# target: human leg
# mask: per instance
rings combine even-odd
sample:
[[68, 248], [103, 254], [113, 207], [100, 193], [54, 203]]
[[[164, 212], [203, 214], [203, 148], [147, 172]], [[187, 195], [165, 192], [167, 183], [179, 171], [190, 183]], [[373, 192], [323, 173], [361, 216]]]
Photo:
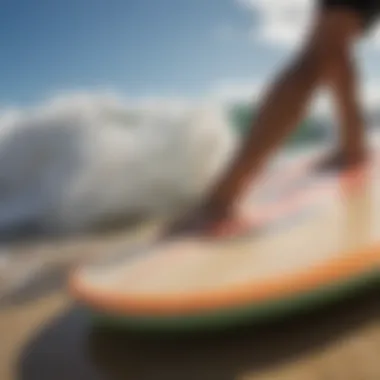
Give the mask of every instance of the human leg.
[[[268, 93], [246, 139], [243, 143], [240, 151], [224, 175], [207, 198], [204, 206], [210, 214], [215, 216], [229, 214], [236, 198], [240, 196], [245, 187], [261, 169], [271, 155], [299, 123], [306, 111], [314, 91], [328, 79], [331, 83], [338, 83], [342, 76], [332, 74], [334, 66], [339, 70], [342, 63], [348, 63], [347, 53], [360, 30], [360, 18], [355, 12], [338, 10], [328, 11], [323, 10], [317, 21], [315, 28], [305, 47], [292, 63], [282, 72]], [[339, 86], [340, 92], [343, 86]], [[333, 77], [336, 82], [332, 81]]]
[[[335, 152], [319, 165], [321, 169], [343, 169], [357, 164], [361, 164], [366, 158], [365, 136], [365, 130], [363, 117], [359, 99], [358, 83], [359, 79], [357, 73], [354, 56], [351, 50], [354, 45], [347, 45], [345, 49], [335, 56], [335, 62], [332, 61], [326, 73], [326, 84], [330, 89], [334, 99], [340, 128], [340, 143]], [[379, 18], [380, 12], [380, 0], [321, 0], [321, 10], [332, 12], [342, 12], [343, 10], [354, 13], [359, 16], [360, 27], [361, 34], [367, 33], [375, 21]]]

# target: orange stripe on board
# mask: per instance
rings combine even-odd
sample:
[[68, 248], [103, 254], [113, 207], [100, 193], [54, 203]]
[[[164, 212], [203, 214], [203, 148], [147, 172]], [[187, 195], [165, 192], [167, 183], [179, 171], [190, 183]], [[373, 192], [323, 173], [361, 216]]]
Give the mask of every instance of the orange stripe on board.
[[140, 315], [149, 314], [159, 315], [172, 314], [185, 314], [195, 312], [205, 312], [223, 308], [231, 308], [254, 303], [269, 301], [273, 299], [284, 298], [298, 293], [310, 291], [318, 287], [323, 286], [347, 279], [380, 266], [380, 245], [377, 246], [366, 250], [358, 251], [344, 258], [335, 259], [307, 271], [260, 282], [254, 282], [215, 291], [201, 292], [189, 294], [159, 296], [127, 295], [120, 291], [107, 292], [98, 289], [94, 291], [82, 283], [78, 275], [74, 276], [70, 284], [71, 291], [78, 298], [94, 307], [116, 313], [124, 313]]

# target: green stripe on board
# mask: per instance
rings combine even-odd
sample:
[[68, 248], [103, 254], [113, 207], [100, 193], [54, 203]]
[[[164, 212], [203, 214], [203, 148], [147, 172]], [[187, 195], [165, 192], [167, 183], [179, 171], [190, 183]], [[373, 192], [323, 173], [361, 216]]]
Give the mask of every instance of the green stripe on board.
[[146, 317], [140, 317], [109, 315], [98, 313], [94, 310], [90, 310], [94, 323], [98, 325], [129, 329], [139, 331], [178, 331], [209, 330], [222, 328], [237, 325], [248, 322], [250, 323], [278, 319], [287, 315], [309, 310], [313, 309], [319, 306], [326, 305], [335, 301], [355, 295], [371, 286], [380, 284], [380, 274], [378, 268], [365, 273], [349, 280], [328, 285], [310, 292], [299, 294], [289, 298], [284, 298], [238, 308], [219, 310], [211, 313], [205, 314], [157, 317], [156, 316]]

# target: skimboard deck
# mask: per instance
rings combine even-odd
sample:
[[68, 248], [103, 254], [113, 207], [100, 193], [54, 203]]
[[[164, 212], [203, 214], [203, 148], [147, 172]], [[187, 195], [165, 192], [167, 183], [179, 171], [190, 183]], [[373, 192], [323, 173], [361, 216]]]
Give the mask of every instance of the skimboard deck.
[[76, 299], [91, 310], [98, 319], [137, 328], [177, 329], [211, 327], [232, 324], [245, 320], [279, 317], [285, 312], [295, 311], [347, 295], [379, 278], [380, 248], [380, 192], [379, 158], [374, 154], [372, 161], [363, 169], [338, 174], [320, 173], [313, 169], [319, 157], [313, 158], [278, 169], [262, 177], [244, 206], [254, 217], [256, 228], [251, 235], [233, 239], [205, 240], [195, 236], [157, 243], [138, 252], [125, 252], [77, 269], [70, 278], [70, 289]]

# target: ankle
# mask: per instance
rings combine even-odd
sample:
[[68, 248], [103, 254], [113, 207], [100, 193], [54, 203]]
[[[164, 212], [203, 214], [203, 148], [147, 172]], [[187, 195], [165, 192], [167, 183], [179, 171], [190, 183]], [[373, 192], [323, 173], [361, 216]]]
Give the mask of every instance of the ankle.
[[225, 202], [223, 202], [212, 200], [207, 200], [206, 202], [202, 204], [201, 208], [205, 214], [211, 217], [212, 218], [224, 218], [230, 215], [231, 215], [233, 207], [229, 204]]
[[354, 147], [343, 150], [343, 153], [345, 157], [349, 160], [357, 161], [366, 159], [368, 155], [368, 153], [367, 149], [362, 146], [357, 146], [359, 147]]

